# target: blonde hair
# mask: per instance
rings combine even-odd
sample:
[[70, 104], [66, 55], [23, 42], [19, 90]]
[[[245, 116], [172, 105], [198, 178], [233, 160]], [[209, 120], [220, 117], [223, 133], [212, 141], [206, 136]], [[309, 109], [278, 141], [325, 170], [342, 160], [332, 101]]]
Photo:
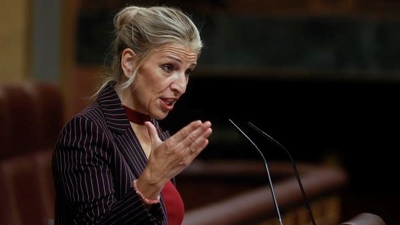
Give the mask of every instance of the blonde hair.
[[[114, 18], [115, 33], [115, 37], [112, 48], [112, 54], [111, 71], [107, 73], [103, 82], [100, 87], [94, 95], [97, 96], [102, 89], [110, 82], [116, 82], [116, 88], [122, 90], [128, 88], [133, 82], [140, 67], [145, 59], [157, 48], [165, 44], [181, 44], [195, 51], [200, 55], [203, 44], [198, 29], [189, 16], [177, 8], [165, 6], [139, 7], [140, 6], [127, 6], [117, 13]], [[135, 69], [131, 77], [127, 80], [120, 65], [122, 51], [127, 48], [131, 48], [136, 54]]]

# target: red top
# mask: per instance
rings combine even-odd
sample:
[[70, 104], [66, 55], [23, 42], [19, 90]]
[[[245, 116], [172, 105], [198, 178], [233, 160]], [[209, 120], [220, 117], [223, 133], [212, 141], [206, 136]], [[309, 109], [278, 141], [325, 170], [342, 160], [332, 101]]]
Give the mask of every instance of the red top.
[[184, 217], [184, 204], [182, 199], [178, 191], [171, 181], [169, 181], [164, 187], [162, 191], [162, 195], [167, 209], [167, 213], [168, 221], [169, 225], [181, 225]]

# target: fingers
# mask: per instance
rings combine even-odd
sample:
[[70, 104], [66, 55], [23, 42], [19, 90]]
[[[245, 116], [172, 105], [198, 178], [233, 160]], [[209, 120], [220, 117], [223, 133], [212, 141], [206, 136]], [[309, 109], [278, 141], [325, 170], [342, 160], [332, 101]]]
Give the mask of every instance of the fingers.
[[172, 140], [178, 143], [184, 140], [189, 137], [190, 138], [195, 139], [195, 137], [193, 136], [189, 136], [192, 132], [199, 128], [206, 123], [210, 126], [211, 126], [211, 123], [207, 121], [207, 122], [202, 123], [200, 120], [197, 120], [192, 122], [183, 128], [170, 138], [174, 139]]
[[[152, 174], [151, 177], [158, 177], [170, 179], [178, 174], [192, 162], [209, 143], [208, 139], [212, 132], [210, 121], [203, 122], [199, 120], [190, 123], [186, 126], [167, 139], [162, 142], [159, 138], [154, 125], [145, 123], [152, 140], [153, 146], [145, 172], [148, 174]], [[156, 142], [152, 139], [158, 140]]]
[[[199, 120], [197, 120], [190, 123], [168, 139], [166, 142], [167, 149], [180, 152], [182, 151], [186, 151], [190, 153], [200, 152], [202, 150], [209, 144], [208, 138], [212, 132], [211, 125], [210, 121], [203, 122]], [[157, 130], [155, 126], [150, 122], [145, 122], [145, 124], [150, 136], [153, 149], [160, 145], [163, 141], [159, 138]]]
[[194, 121], [187, 126], [180, 130], [177, 134], [172, 137], [172, 141], [179, 145], [181, 149], [190, 153], [200, 152], [202, 150], [209, 144], [208, 138], [212, 132], [211, 126], [211, 122], [208, 121], [204, 122], [198, 121]]
[[189, 146], [189, 149], [191, 153], [197, 153], [195, 152], [199, 153], [202, 150], [207, 146], [209, 142], [208, 139], [205, 139], [201, 144], [201, 145], [196, 144], [198, 143], [193, 143], [193, 144]]
[[177, 134], [172, 137], [176, 142], [180, 142], [182, 141], [189, 136], [191, 132], [192, 132], [196, 129], [202, 125], [202, 122], [199, 120], [191, 122], [189, 125], [188, 125], [180, 130]]
[[201, 129], [197, 129], [190, 134], [189, 133], [188, 139], [190, 139], [188, 148], [192, 153], [203, 150], [208, 144], [209, 143], [208, 138], [210, 136], [212, 132], [211, 128], [211, 124], [202, 124], [204, 125]]

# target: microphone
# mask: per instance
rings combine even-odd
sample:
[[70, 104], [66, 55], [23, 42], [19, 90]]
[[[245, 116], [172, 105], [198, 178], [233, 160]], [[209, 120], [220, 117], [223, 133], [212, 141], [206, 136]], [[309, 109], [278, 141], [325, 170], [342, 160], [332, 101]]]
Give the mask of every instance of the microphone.
[[277, 202], [276, 196], [273, 185], [269, 169], [267, 162], [263, 154], [256, 144], [234, 123], [230, 118], [229, 120], [240, 133], [253, 145], [261, 156], [263, 160], [265, 168], [267, 173], [270, 186], [270, 188], [274, 204], [280, 225], [283, 225], [281, 216], [279, 208]]
[[291, 165], [295, 174], [299, 187], [300, 187], [303, 198], [303, 200], [309, 213], [313, 225], [316, 225], [315, 220], [308, 201], [298, 172], [295, 162], [290, 153], [285, 147], [269, 135], [256, 126], [250, 122], [248, 122], [248, 125], [261, 134], [268, 139], [274, 143], [279, 147], [284, 150], [289, 157], [291, 162]]

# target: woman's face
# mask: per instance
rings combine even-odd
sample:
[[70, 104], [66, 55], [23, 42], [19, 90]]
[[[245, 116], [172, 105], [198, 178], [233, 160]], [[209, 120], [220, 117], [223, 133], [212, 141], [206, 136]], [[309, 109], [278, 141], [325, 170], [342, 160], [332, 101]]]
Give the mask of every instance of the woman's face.
[[189, 76], [196, 66], [198, 54], [196, 52], [177, 44], [168, 44], [159, 48], [151, 55], [144, 62], [139, 70], [134, 82], [133, 81], [132, 97], [134, 109], [140, 112], [147, 114], [157, 119], [164, 119], [173, 108], [178, 99], [184, 94], [189, 80]]

